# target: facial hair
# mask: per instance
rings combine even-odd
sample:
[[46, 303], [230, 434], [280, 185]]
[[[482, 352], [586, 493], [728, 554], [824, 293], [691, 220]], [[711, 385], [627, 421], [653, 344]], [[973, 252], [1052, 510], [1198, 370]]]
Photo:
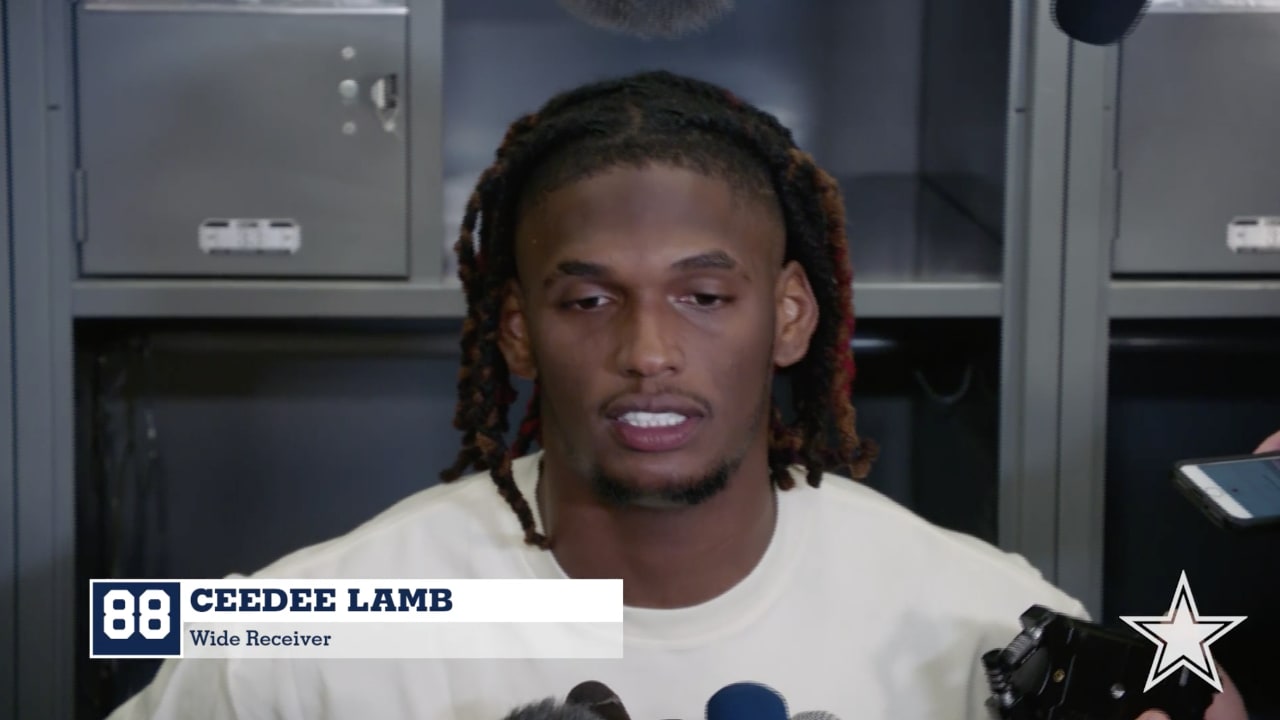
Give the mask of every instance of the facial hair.
[[653, 509], [687, 508], [699, 505], [714, 497], [727, 487], [729, 478], [738, 471], [756, 434], [767, 416], [772, 403], [772, 394], [767, 384], [756, 409], [755, 415], [743, 446], [734, 454], [723, 459], [706, 472], [675, 482], [656, 490], [639, 489], [597, 467], [592, 470], [592, 486], [596, 495], [603, 503], [618, 507], [639, 507]]

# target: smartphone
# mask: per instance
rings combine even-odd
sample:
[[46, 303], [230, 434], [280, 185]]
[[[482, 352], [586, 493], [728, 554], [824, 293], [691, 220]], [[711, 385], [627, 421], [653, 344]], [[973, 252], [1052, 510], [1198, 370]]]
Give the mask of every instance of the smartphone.
[[1175, 464], [1173, 476], [1175, 485], [1214, 522], [1221, 526], [1241, 530], [1280, 528], [1280, 452], [1262, 454], [1233, 456], [1181, 461]]

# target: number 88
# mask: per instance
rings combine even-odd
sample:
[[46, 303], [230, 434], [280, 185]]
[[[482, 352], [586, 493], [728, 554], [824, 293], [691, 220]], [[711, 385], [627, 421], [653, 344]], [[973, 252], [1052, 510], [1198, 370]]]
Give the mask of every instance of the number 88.
[[[130, 591], [123, 589], [114, 589], [105, 594], [103, 600], [105, 607], [103, 612], [105, 636], [113, 640], [127, 640], [134, 636], [135, 630], [148, 640], [159, 640], [168, 636], [170, 631], [169, 615], [170, 603], [168, 594], [158, 589], [145, 590], [138, 598], [140, 607], [135, 611], [135, 597]], [[135, 615], [138, 619], [140, 625], [135, 629]]]

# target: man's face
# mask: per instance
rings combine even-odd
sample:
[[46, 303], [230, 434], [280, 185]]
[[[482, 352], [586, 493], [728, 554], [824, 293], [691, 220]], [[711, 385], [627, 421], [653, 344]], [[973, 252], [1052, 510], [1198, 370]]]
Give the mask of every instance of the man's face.
[[799, 265], [783, 266], [784, 228], [774, 199], [769, 195], [750, 196], [719, 179], [673, 167], [654, 165], [643, 168], [619, 167], [564, 186], [530, 205], [518, 223], [516, 243], [520, 283], [508, 296], [503, 312], [502, 349], [514, 373], [540, 381], [543, 447], [613, 502], [646, 505], [692, 504], [723, 488], [746, 457], [765, 460], [773, 367], [797, 361], [804, 354], [818, 311]]

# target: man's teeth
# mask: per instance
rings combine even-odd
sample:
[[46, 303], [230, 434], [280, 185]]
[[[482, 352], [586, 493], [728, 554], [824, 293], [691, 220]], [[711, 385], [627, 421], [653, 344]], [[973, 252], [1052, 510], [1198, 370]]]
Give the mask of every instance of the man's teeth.
[[687, 418], [681, 414], [668, 412], [661, 413], [639, 412], [628, 412], [621, 416], [621, 420], [630, 425], [640, 427], [660, 427], [673, 426], [684, 422]]

